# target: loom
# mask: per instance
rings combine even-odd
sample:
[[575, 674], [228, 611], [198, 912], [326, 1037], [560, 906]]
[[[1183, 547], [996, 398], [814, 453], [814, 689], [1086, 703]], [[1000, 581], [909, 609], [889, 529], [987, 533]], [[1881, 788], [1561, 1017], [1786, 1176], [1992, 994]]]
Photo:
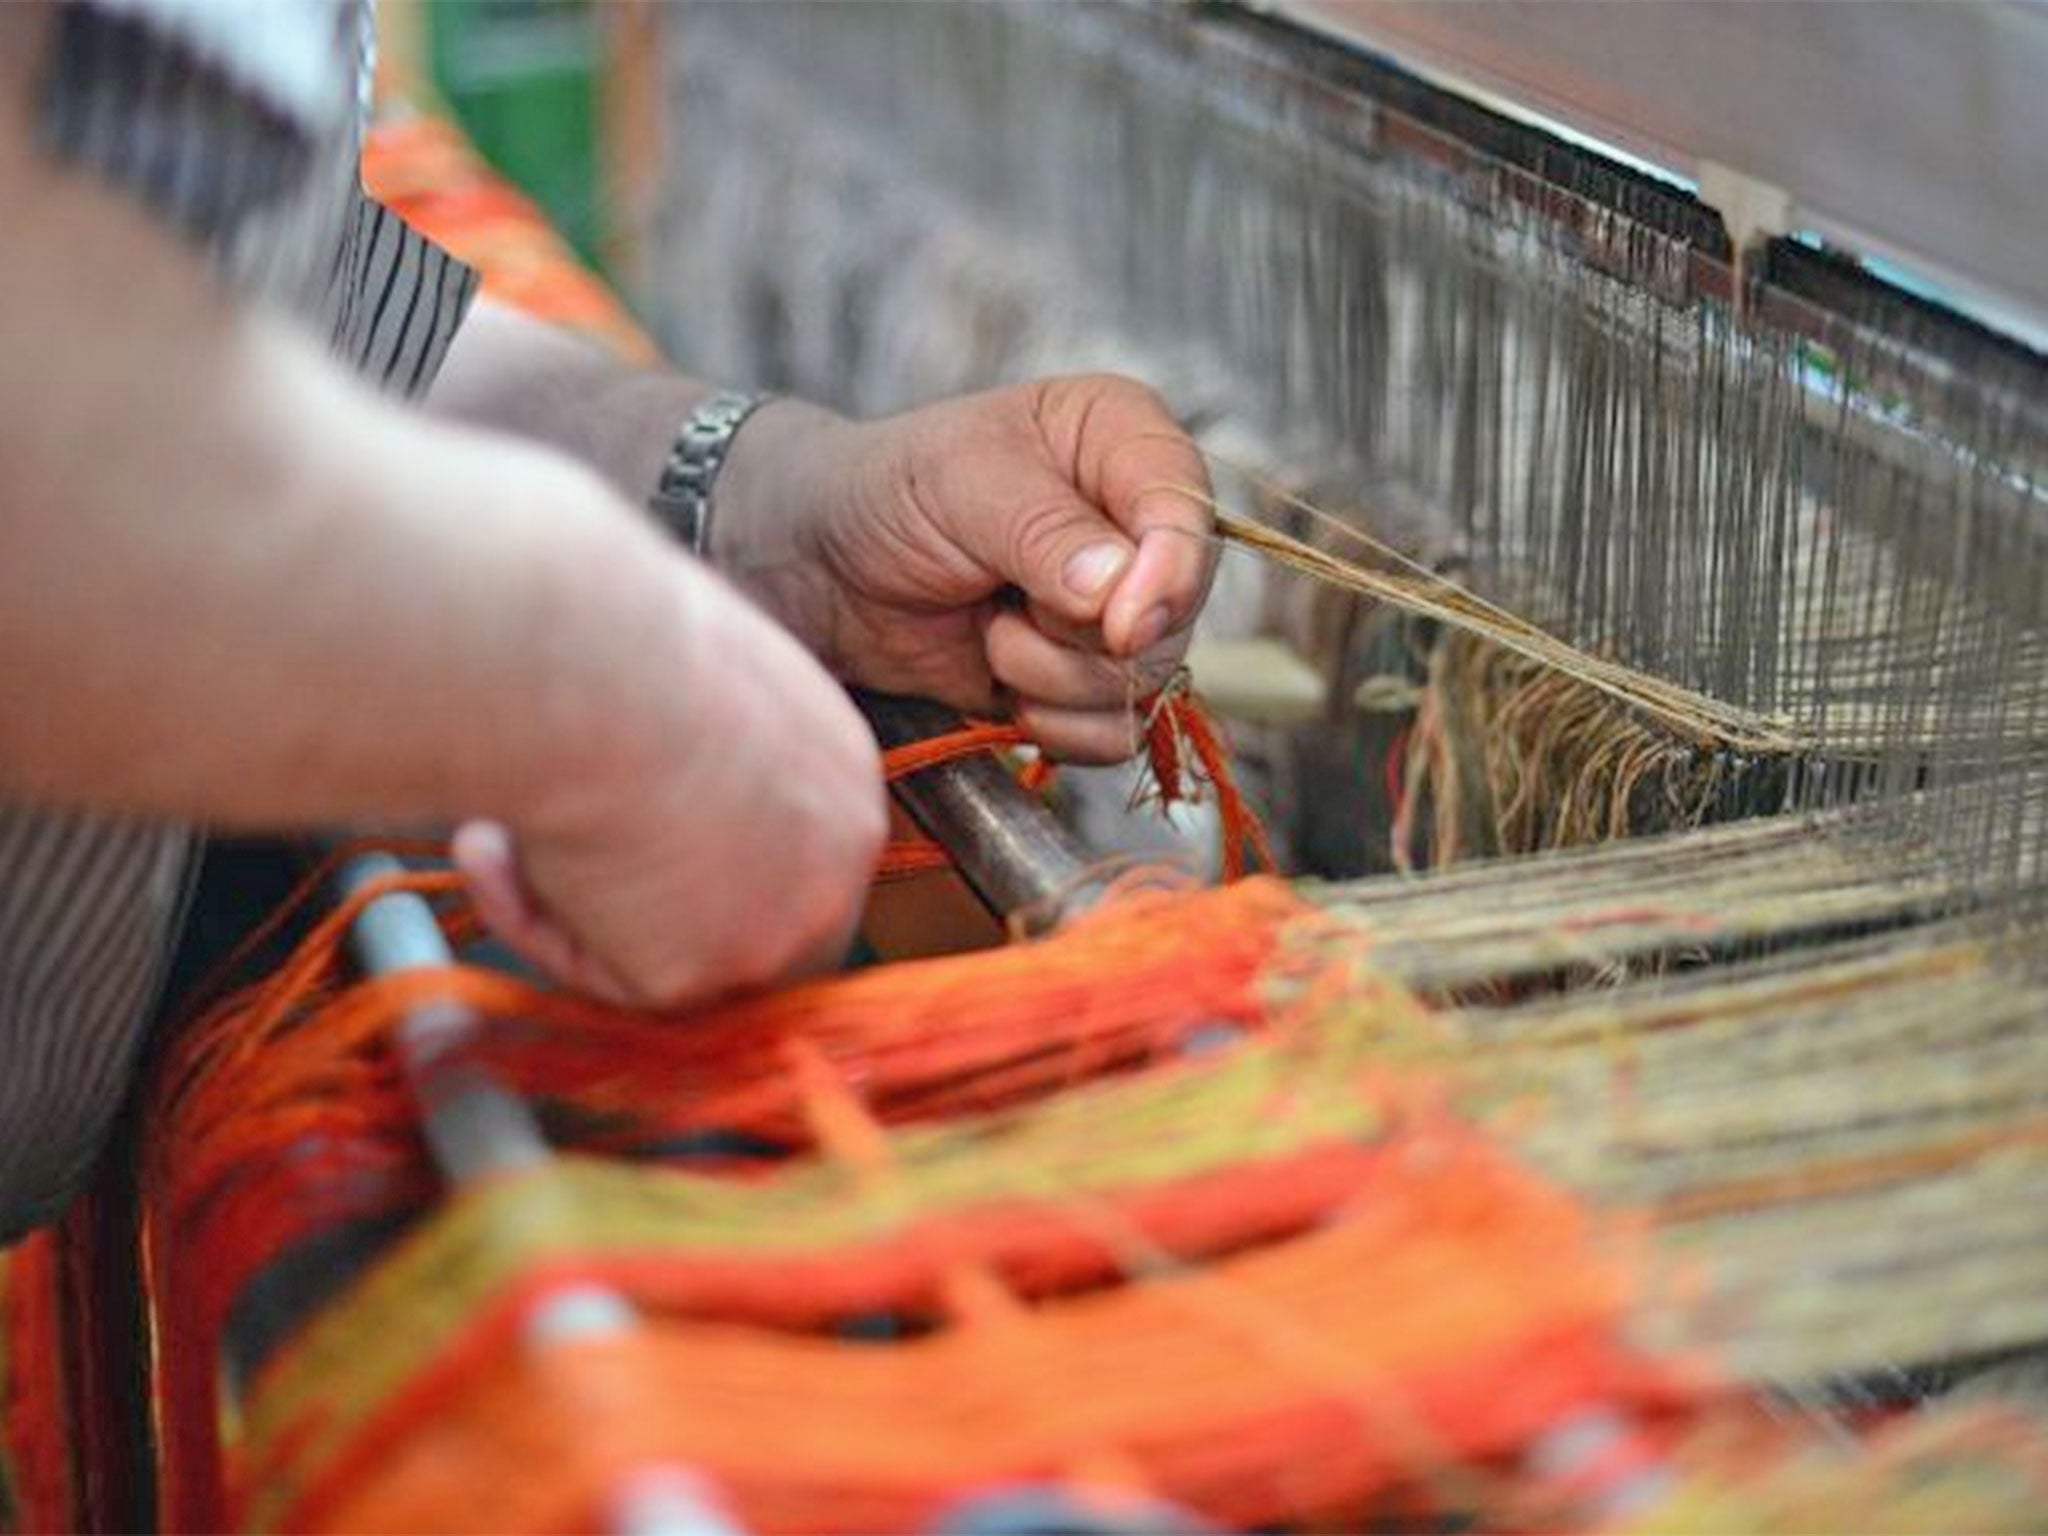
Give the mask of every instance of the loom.
[[[982, 741], [899, 778], [898, 796], [993, 909], [1060, 914], [1051, 935], [661, 1022], [577, 1003], [451, 960], [469, 937], [447, 877], [368, 857], [342, 866], [338, 911], [278, 970], [192, 1026], [159, 1069], [140, 1174], [9, 1275], [9, 1400], [68, 1402], [88, 1441], [67, 1460], [33, 1412], [8, 1432], [17, 1506], [127, 1527], [1098, 1530], [1471, 1524], [1656, 1530], [2037, 1529], [2048, 1447], [2031, 1387], [2048, 1324], [2042, 899], [2044, 539], [2041, 202], [2027, 196], [2048, 27], [2023, 8], [1601, 8], [1356, 6], [696, 6], [665, 16], [666, 127], [680, 152], [664, 174], [648, 291], [666, 349], [688, 366], [872, 412], [1016, 376], [1109, 365], [1149, 377], [1200, 431], [1232, 540], [1195, 680], [1227, 684], [1251, 634], [1297, 654], [1316, 686], [1286, 721], [1269, 671], [1232, 708], [1239, 762], [1304, 883], [1149, 889], [1020, 788]], [[50, 1297], [139, 1248], [155, 1387], [145, 1427], [108, 1368], [55, 1374], [35, 1342], [122, 1358], [119, 1288], [84, 1342]], [[904, 749], [955, 726], [919, 701], [869, 699], [879, 736]], [[1926, 123], [1885, 101], [1878, 79], [1933, 80]], [[1180, 737], [1158, 730], [1152, 772], [1182, 777]], [[1950, 304], [1905, 291], [1900, 269], [1938, 280]]]

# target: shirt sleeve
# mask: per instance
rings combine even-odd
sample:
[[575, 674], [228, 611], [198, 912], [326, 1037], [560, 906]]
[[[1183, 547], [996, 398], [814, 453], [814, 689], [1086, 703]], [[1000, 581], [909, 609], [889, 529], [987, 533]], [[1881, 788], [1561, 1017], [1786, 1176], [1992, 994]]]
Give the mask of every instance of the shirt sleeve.
[[384, 391], [406, 397], [416, 397], [433, 379], [477, 289], [478, 275], [355, 185], [326, 301], [326, 321], [334, 354], [344, 365]]
[[48, 154], [137, 196], [153, 213], [198, 245], [222, 243], [252, 213], [280, 201], [304, 180], [324, 139], [347, 131], [355, 106], [356, 82], [346, 65], [354, 8], [311, 0], [72, 0], [60, 8], [39, 102], [38, 130]]

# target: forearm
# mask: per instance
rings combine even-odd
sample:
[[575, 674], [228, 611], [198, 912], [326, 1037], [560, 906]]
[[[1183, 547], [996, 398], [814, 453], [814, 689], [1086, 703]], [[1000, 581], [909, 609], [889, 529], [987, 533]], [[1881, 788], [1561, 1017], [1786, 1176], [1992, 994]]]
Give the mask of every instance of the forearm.
[[627, 780], [650, 704], [634, 658], [675, 648], [688, 572], [638, 520], [555, 457], [412, 418], [358, 390], [279, 323], [236, 313], [183, 251], [111, 195], [42, 164], [19, 132], [0, 133], [0, 202], [22, 211], [0, 251], [0, 448], [0, 791], [52, 804], [248, 825], [303, 824], [347, 817], [485, 814], [526, 821], [574, 785]]
[[[429, 409], [442, 418], [503, 431], [559, 449], [599, 473], [636, 507], [647, 501], [685, 418], [714, 391], [712, 385], [672, 372], [630, 368], [583, 339], [488, 298], [480, 298], [459, 332], [428, 398]], [[853, 456], [832, 451], [848, 424], [835, 414], [802, 401], [775, 400], [748, 420], [719, 479], [710, 561], [809, 646], [830, 661], [830, 641], [815, 619], [824, 610], [818, 554], [808, 537], [817, 503], [846, 489], [820, 482]]]
[[426, 399], [430, 411], [441, 418], [510, 434], [557, 449], [599, 473], [636, 506], [653, 490], [667, 453], [683, 420], [711, 392], [709, 386], [677, 374], [629, 367], [578, 335], [533, 318], [484, 294], [471, 308]]

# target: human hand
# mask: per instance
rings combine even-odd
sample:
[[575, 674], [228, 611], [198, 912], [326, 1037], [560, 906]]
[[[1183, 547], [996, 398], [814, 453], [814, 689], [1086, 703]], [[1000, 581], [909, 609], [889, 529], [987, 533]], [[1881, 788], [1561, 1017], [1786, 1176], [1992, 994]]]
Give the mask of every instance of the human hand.
[[1207, 493], [1201, 457], [1150, 389], [1114, 375], [1086, 375], [998, 389], [872, 423], [850, 423], [792, 401], [770, 404], [738, 437], [722, 479], [713, 553], [842, 678], [881, 690], [928, 696], [975, 714], [1010, 715], [1056, 757], [1085, 762], [1121, 761], [1141, 740], [1130, 704], [1159, 687], [1179, 664], [1215, 566], [1206, 504], [1177, 486]]
[[669, 1008], [831, 967], [841, 959], [854, 930], [888, 825], [876, 745], [847, 697], [794, 640], [711, 573], [676, 559], [684, 589], [673, 644], [650, 648], [643, 665], [657, 684], [633, 750], [612, 769], [545, 787], [545, 795], [513, 822], [472, 822], [457, 830], [453, 850], [481, 917], [511, 947], [559, 981], [610, 1000]]

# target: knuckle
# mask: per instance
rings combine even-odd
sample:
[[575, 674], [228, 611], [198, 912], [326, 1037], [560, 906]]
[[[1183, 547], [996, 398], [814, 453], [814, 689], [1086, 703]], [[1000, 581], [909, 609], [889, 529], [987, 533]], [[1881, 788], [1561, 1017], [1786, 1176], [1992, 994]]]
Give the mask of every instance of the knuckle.
[[1042, 414], [1060, 419], [1075, 411], [1101, 392], [1114, 375], [1098, 371], [1057, 374], [1038, 382], [1036, 401]]
[[1075, 507], [1054, 503], [1044, 503], [1019, 513], [1011, 521], [1007, 534], [1014, 570], [1020, 572], [1056, 572], [1060, 557], [1082, 527], [1084, 520]]
[[1124, 403], [1158, 417], [1164, 425], [1172, 426], [1176, 424], [1166, 400], [1153, 385], [1129, 376], [1118, 374], [1100, 375], [1100, 387], [1107, 393], [1121, 396]]
[[1064, 382], [1077, 394], [1096, 397], [1119, 396], [1135, 401], [1157, 401], [1158, 397], [1149, 385], [1130, 375], [1107, 369], [1098, 369], [1067, 375]]

